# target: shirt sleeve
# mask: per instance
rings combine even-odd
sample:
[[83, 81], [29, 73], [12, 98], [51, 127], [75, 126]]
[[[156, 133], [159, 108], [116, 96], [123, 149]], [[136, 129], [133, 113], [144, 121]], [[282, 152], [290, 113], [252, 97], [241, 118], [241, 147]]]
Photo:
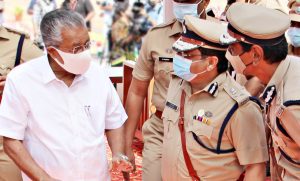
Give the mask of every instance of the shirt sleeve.
[[133, 77], [139, 80], [143, 81], [147, 81], [152, 79], [154, 74], [154, 62], [152, 59], [151, 55], [151, 51], [149, 48], [150, 39], [151, 31], [149, 31], [149, 32], [144, 39], [142, 45], [141, 50], [140, 50], [138, 59], [136, 63], [132, 75], [133, 73]]
[[9, 75], [6, 81], [6, 82], [2, 100], [0, 108], [0, 135], [14, 139], [21, 140], [23, 140], [26, 127], [27, 127], [27, 116], [29, 112], [29, 109], [24, 98], [23, 99], [19, 92], [22, 89], [17, 89], [14, 83], [10, 78]]
[[21, 59], [22, 63], [33, 59], [36, 58], [40, 57], [40, 56], [44, 55], [43, 51], [36, 46], [31, 40], [27, 39], [25, 39], [24, 42], [22, 50]]
[[122, 126], [123, 124], [127, 119], [127, 114], [126, 114], [120, 99], [115, 89], [110, 81], [108, 81], [109, 86], [108, 99], [107, 97], [106, 108], [105, 129], [116, 129]]
[[257, 104], [249, 100], [249, 102], [238, 109], [232, 117], [231, 119], [230, 132], [229, 130], [230, 135], [229, 137], [233, 143], [239, 161], [241, 165], [245, 165], [266, 162], [264, 161], [268, 161], [268, 151], [265, 130], [262, 114]]

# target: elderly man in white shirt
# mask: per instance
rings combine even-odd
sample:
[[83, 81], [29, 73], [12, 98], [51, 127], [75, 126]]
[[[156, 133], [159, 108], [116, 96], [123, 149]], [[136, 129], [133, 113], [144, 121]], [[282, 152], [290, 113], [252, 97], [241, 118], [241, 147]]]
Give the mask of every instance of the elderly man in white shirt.
[[53, 180], [82, 181], [102, 181], [111, 180], [109, 176], [104, 133], [106, 133], [109, 144], [113, 154], [112, 167], [121, 171], [128, 171], [132, 169], [132, 165], [122, 153], [124, 148], [123, 125], [127, 117], [117, 94], [104, 70], [91, 60], [88, 49], [90, 44], [88, 33], [83, 18], [75, 12], [63, 10], [55, 10], [45, 15], [41, 23], [41, 31], [48, 55], [33, 60], [16, 68], [8, 75], [0, 111], [0, 135], [4, 136], [4, 148], [6, 152], [22, 170], [23, 180], [39, 180], [48, 181]]

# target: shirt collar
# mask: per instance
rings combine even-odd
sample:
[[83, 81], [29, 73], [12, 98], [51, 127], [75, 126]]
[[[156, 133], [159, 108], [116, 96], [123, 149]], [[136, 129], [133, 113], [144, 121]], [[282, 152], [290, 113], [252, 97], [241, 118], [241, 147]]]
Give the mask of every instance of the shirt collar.
[[223, 73], [219, 75], [203, 89], [196, 92], [192, 94], [191, 91], [191, 87], [189, 82], [183, 80], [182, 85], [181, 83], [181, 88], [186, 92], [187, 96], [192, 97], [196, 95], [198, 95], [204, 92], [205, 92], [209, 94], [214, 97], [217, 97], [218, 93], [220, 90], [221, 86], [226, 79], [228, 75], [226, 74], [228, 73]]
[[287, 58], [281, 62], [277, 68], [271, 79], [263, 92], [263, 93], [259, 96], [263, 98], [265, 102], [269, 104], [271, 103], [273, 99], [276, 95], [278, 88], [284, 77], [287, 72], [288, 68], [290, 64], [290, 60], [291, 59]]
[[182, 24], [178, 21], [176, 19], [172, 20], [175, 22], [173, 23], [169, 32], [169, 37], [173, 36], [177, 34], [182, 33], [183, 29], [182, 31]]
[[[42, 68], [41, 70], [43, 70], [42, 73], [43, 81], [46, 85], [47, 84], [54, 80], [60, 81], [55, 75], [49, 63], [49, 60], [47, 55], [44, 55], [44, 57], [42, 61], [41, 60]], [[81, 75], [77, 75], [74, 80], [74, 82], [73, 84], [77, 82], [82, 80], [87, 77], [90, 71], [90, 67], [88, 70], [88, 71]], [[92, 65], [92, 62], [91, 63]]]
[[0, 38], [9, 39], [11, 39], [8, 37], [10, 37], [9, 33], [5, 27], [1, 25], [0, 26]]

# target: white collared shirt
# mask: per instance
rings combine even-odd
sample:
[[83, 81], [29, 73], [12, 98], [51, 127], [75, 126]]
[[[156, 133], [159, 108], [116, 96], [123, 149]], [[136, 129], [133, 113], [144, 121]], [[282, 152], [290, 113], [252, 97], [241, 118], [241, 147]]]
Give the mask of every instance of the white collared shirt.
[[[89, 70], [84, 74], [80, 76], [76, 76], [70, 88], [62, 81], [56, 78], [48, 62], [47, 56], [43, 56], [17, 67], [8, 75], [2, 101], [0, 108], [0, 135], [19, 140], [23, 140], [24, 145], [37, 164], [43, 168], [49, 175], [60, 180], [73, 181], [99, 181], [110, 180], [106, 155], [104, 135], [105, 129], [115, 129], [121, 127], [127, 118], [126, 114], [119, 98], [110, 80], [103, 69], [95, 63], [91, 63]], [[23, 173], [23, 180], [31, 180], [26, 177]]]

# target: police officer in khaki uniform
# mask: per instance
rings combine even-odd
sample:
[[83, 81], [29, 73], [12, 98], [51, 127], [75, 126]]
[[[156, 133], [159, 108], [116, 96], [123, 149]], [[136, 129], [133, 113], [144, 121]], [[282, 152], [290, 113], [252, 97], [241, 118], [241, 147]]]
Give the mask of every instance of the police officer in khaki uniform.
[[[43, 55], [42, 51], [30, 41], [29, 36], [17, 31], [3, 27], [4, 26], [0, 25], [0, 82], [1, 95], [5, 82], [6, 76], [10, 70], [19, 64], [32, 59]], [[0, 137], [0, 181], [18, 181], [22, 180], [20, 172], [18, 168], [8, 156], [4, 153], [3, 148], [2, 141], [2, 137]]]
[[173, 79], [171, 80], [166, 101], [166, 106], [163, 112], [164, 132], [162, 163], [162, 172], [163, 180], [172, 181], [209, 180], [215, 181], [228, 180], [237, 180], [245, 170], [245, 180], [265, 180], [265, 163], [268, 159], [268, 153], [261, 108], [257, 101], [226, 72], [228, 68], [228, 62], [225, 56], [227, 45], [221, 45], [219, 42], [220, 35], [226, 31], [226, 26], [212, 21], [198, 19], [190, 16], [185, 16], [186, 32], [174, 43], [173, 48], [179, 53], [173, 58], [174, 74]]
[[154, 85], [152, 99], [152, 103], [155, 107], [156, 111], [145, 123], [142, 130], [144, 142], [143, 157], [143, 180], [157, 181], [161, 180], [161, 152], [163, 136], [163, 124], [161, 118], [162, 112], [165, 106], [165, 101], [167, 90], [171, 76], [173, 57], [175, 53], [172, 49], [172, 45], [178, 38], [182, 30], [181, 21], [182, 23], [184, 15], [189, 14], [203, 18], [205, 18], [205, 13], [203, 13], [209, 1], [210, 0], [173, 0], [173, 9], [176, 20], [168, 23], [156, 26], [150, 30], [144, 39], [133, 73], [133, 78], [130, 86], [126, 104], [126, 111], [128, 115], [128, 119], [125, 124], [126, 142], [126, 153], [130, 160], [133, 161], [134, 157], [131, 146], [134, 135], [143, 105], [144, 99], [147, 94], [149, 82], [154, 77]]
[[297, 2], [296, 0], [290, 0], [288, 6], [290, 9], [289, 15], [291, 20], [291, 25], [287, 33], [290, 43], [289, 50], [289, 54], [297, 56], [300, 56], [300, 16], [300, 1]]
[[[300, 93], [300, 77], [299, 73], [300, 65], [300, 58], [287, 56], [288, 51], [286, 38], [284, 34], [290, 25], [290, 20], [289, 16], [281, 12], [254, 5], [236, 3], [231, 6], [227, 13], [227, 18], [229, 22], [228, 29], [229, 35], [225, 35], [220, 38], [222, 42], [232, 42], [229, 49], [232, 55], [231, 61], [236, 68], [242, 67], [244, 75], [250, 75], [258, 77], [266, 87], [262, 95], [265, 107], [265, 124], [269, 127], [271, 134], [270, 148], [272, 166], [271, 171], [272, 180], [275, 180], [275, 176], [279, 176], [284, 180], [300, 180]], [[283, 168], [282, 172], [275, 172], [280, 170], [276, 164]]]

